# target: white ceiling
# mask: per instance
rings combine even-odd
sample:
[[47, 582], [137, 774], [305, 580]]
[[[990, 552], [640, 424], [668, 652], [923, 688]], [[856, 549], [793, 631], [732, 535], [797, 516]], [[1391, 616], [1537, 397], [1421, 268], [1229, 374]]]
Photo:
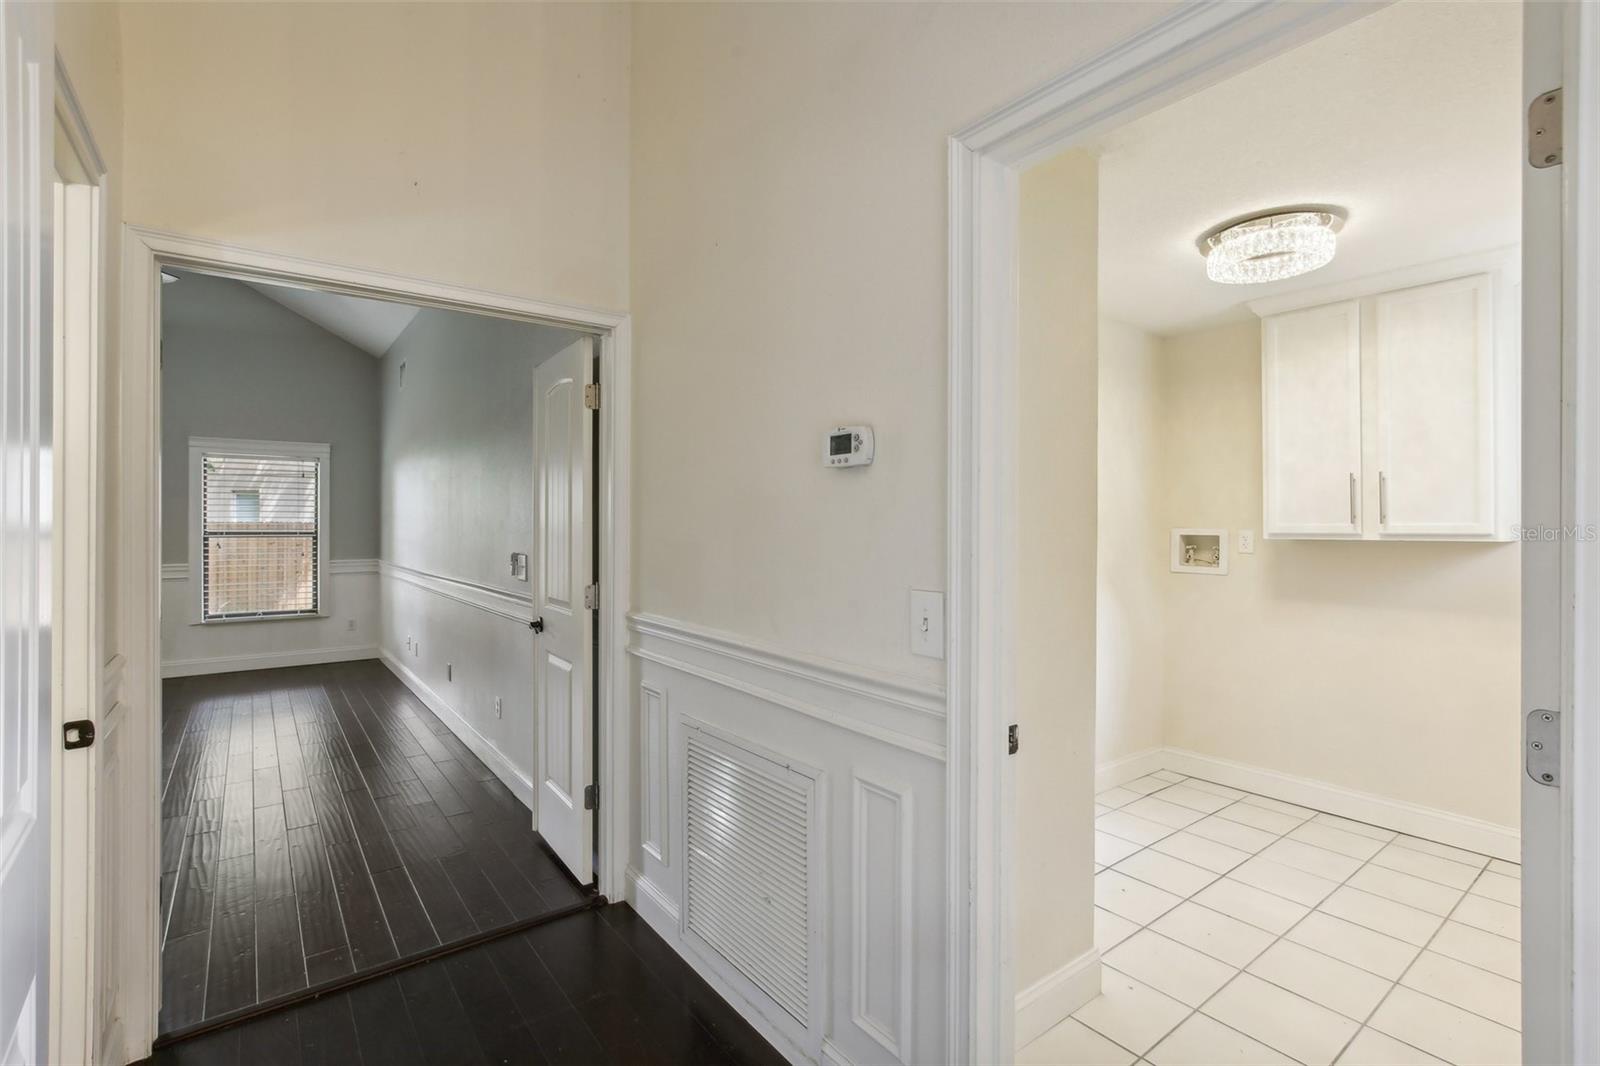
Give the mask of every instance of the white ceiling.
[[252, 289], [373, 356], [381, 358], [420, 310], [414, 306], [265, 283], [245, 282]]
[[[1100, 300], [1102, 313], [1161, 335], [1246, 318], [1246, 301], [1518, 243], [1519, 236], [1521, 124], [1520, 4], [1406, 0], [1114, 131], [1100, 143]], [[1350, 212], [1333, 264], [1299, 278], [1265, 285], [1231, 286], [1209, 282], [1194, 241], [1212, 226], [1241, 215], [1294, 204], [1333, 204]]]

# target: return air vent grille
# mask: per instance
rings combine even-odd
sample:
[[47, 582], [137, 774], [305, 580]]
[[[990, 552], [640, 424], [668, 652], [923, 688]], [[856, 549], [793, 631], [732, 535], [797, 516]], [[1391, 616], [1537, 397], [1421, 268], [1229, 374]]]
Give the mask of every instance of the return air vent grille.
[[803, 1025], [807, 1024], [809, 1000], [809, 946], [810, 824], [814, 781], [781, 765], [692, 728], [687, 731], [686, 788], [687, 893], [686, 926]]

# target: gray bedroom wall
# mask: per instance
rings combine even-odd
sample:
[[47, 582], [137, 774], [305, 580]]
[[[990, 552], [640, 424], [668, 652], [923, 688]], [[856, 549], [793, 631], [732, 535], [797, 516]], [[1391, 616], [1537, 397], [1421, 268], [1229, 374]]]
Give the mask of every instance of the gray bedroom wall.
[[162, 562], [188, 562], [188, 441], [191, 436], [329, 443], [331, 449], [329, 480], [330, 558], [376, 558], [379, 552], [380, 361], [235, 281], [186, 272], [179, 282], [162, 286]]
[[381, 558], [407, 567], [527, 595], [530, 586], [509, 576], [510, 552], [533, 552], [532, 375], [535, 366], [579, 337], [568, 330], [426, 308], [414, 319], [382, 359]]

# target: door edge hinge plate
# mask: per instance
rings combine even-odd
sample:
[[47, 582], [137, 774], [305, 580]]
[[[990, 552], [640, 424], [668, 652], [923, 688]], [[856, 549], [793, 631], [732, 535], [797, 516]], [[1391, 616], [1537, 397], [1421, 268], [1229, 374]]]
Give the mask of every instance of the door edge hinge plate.
[[1559, 165], [1563, 162], [1562, 101], [1562, 89], [1558, 87], [1540, 94], [1530, 103], [1528, 110], [1528, 162], [1532, 167], [1541, 169]]
[[585, 810], [597, 810], [598, 806], [599, 798], [598, 788], [597, 784], [589, 784], [585, 786], [583, 794], [583, 804]]
[[63, 722], [63, 745], [65, 750], [74, 750], [92, 746], [96, 738], [95, 723], [91, 720], [84, 719]]
[[601, 385], [597, 383], [589, 383], [584, 386], [583, 398], [585, 408], [591, 410], [599, 410], [601, 406]]
[[585, 587], [584, 594], [584, 607], [591, 610], [598, 609], [600, 602], [599, 583], [593, 583]]
[[1536, 708], [1526, 716], [1525, 739], [1525, 765], [1528, 776], [1536, 783], [1550, 787], [1559, 787], [1561, 783], [1561, 711]]

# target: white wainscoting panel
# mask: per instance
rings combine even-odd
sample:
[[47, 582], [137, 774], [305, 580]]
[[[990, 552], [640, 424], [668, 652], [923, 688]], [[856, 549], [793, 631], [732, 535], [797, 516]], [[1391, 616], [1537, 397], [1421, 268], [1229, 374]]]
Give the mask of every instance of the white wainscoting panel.
[[852, 944], [852, 1021], [876, 1039], [893, 1059], [902, 1059], [906, 1030], [911, 1021], [913, 973], [911, 955], [915, 882], [911, 832], [913, 799], [908, 789], [882, 784], [857, 776], [853, 783], [852, 812], [854, 864], [854, 894]]
[[376, 560], [330, 560], [327, 569], [323, 617], [199, 624], [198, 591], [185, 564], [166, 564], [161, 570], [162, 677], [172, 677], [375, 658], [378, 654], [378, 565]]
[[657, 863], [669, 863], [668, 795], [666, 775], [668, 771], [666, 696], [664, 690], [641, 684], [639, 698], [640, 792], [641, 846]]
[[537, 744], [533, 699], [533, 636], [529, 628], [531, 597], [385, 561], [381, 562], [378, 639], [384, 663], [532, 810]]
[[[725, 633], [649, 614], [632, 617], [634, 753], [640, 769], [629, 852], [628, 899], [648, 922], [792, 1061], [815, 1063], [945, 1062], [945, 1018], [944, 693], [938, 685], [788, 652]], [[685, 871], [695, 844], [687, 838], [687, 734], [695, 729], [815, 779], [814, 883], [807, 921], [815, 939], [813, 1001], [820, 1005], [800, 1019], [761, 990], [706, 941], [686, 930]]]

